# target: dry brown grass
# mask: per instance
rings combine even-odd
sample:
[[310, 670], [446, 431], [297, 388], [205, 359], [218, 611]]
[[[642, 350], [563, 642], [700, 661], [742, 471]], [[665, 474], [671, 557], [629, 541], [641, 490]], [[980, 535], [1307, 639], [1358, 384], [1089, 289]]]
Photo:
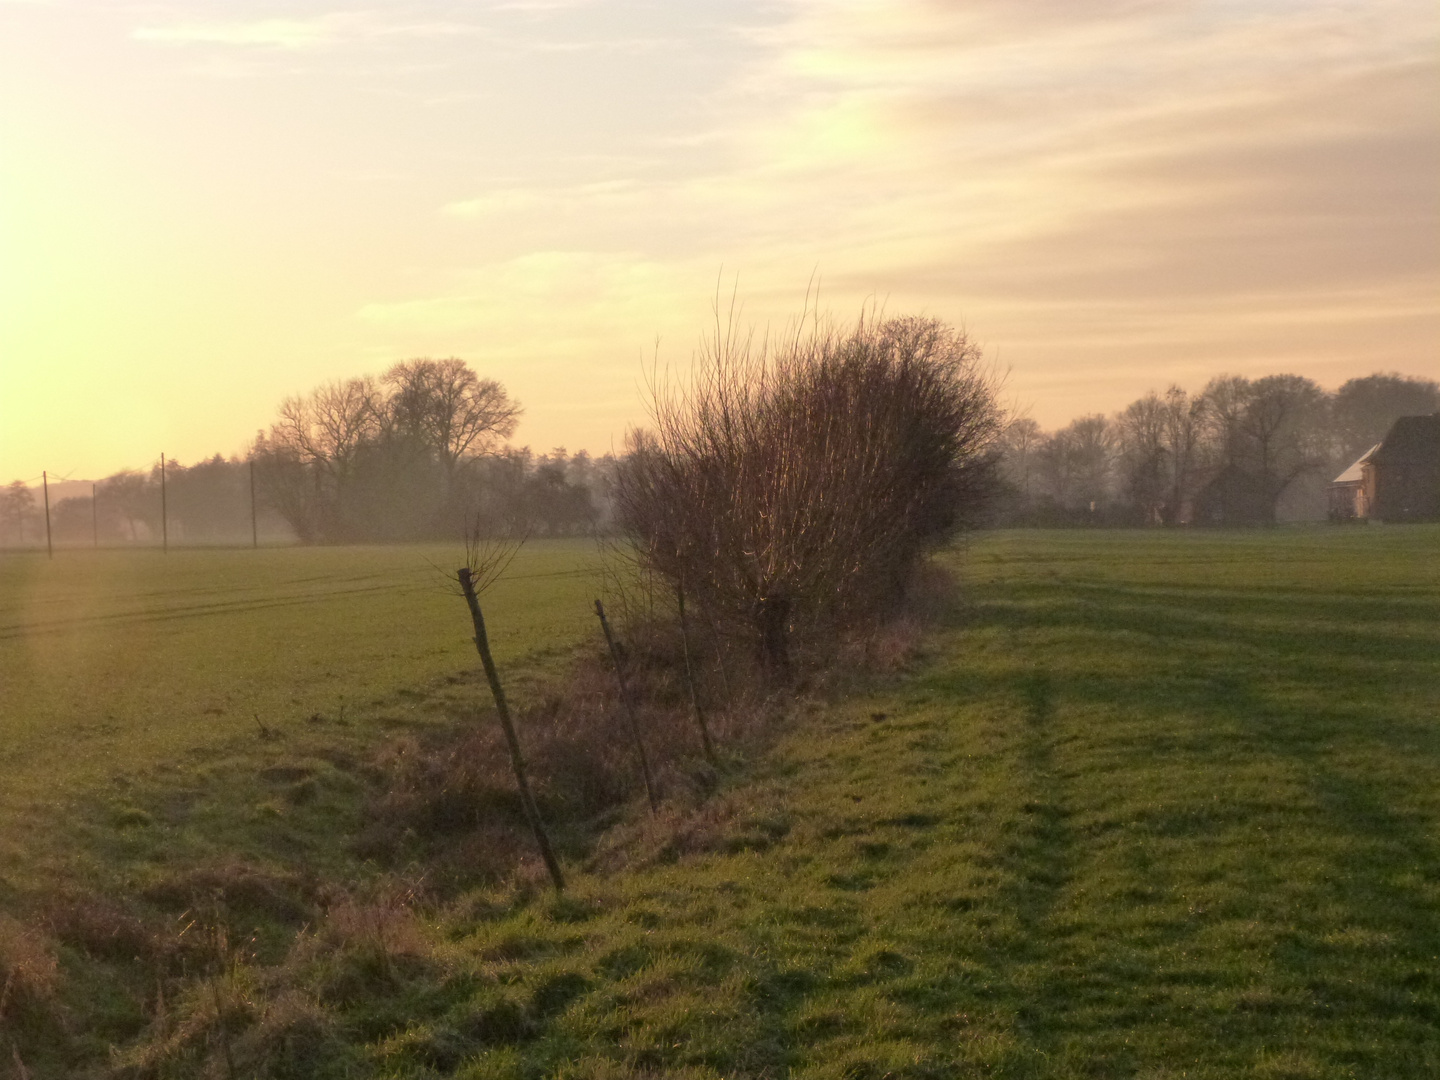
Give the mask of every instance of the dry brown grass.
[[54, 1001], [60, 982], [55, 940], [40, 927], [23, 923], [8, 915], [0, 914], [0, 1021], [47, 1007]]

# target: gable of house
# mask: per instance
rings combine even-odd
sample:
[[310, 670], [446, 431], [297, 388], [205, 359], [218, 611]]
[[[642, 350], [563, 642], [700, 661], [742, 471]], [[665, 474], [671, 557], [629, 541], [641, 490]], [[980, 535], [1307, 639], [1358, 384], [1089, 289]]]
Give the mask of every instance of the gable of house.
[[1366, 482], [1371, 473], [1366, 467], [1381, 444], [1377, 443], [1371, 447], [1329, 484], [1327, 490], [1329, 520], [1342, 522], [1368, 518], [1372, 485]]
[[1369, 516], [1387, 522], [1440, 521], [1440, 415], [1400, 417], [1363, 467], [1366, 478], [1373, 487], [1373, 500]]

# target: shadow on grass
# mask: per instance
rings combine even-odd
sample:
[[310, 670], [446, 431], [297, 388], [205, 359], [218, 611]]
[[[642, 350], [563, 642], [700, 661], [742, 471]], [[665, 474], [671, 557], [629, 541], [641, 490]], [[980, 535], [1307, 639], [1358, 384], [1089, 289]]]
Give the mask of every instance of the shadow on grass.
[[927, 683], [973, 708], [1007, 708], [1017, 730], [1005, 751], [1027, 779], [1014, 866], [991, 903], [1015, 914], [1019, 937], [1004, 950], [1012, 974], [1003, 988], [1031, 1044], [1053, 1061], [1082, 1060], [1122, 1071], [1185, 1054], [1247, 1067], [1278, 1046], [1297, 1056], [1296, 1075], [1323, 1075], [1340, 1066], [1411, 1076], [1440, 1062], [1440, 984], [1433, 961], [1440, 952], [1440, 849], [1434, 838], [1440, 740], [1440, 597], [1419, 590], [1407, 596], [1197, 585], [1142, 586], [1056, 580], [980, 586], [953, 618], [959, 659]]

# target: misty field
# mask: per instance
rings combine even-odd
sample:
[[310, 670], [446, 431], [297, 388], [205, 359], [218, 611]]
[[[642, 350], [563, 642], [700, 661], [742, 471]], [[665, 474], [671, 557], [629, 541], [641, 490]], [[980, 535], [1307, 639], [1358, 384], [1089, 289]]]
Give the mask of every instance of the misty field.
[[[915, 659], [846, 693], [801, 696], [766, 751], [738, 761], [697, 809], [622, 815], [567, 867], [572, 887], [558, 900], [518, 878], [417, 901], [388, 900], [371, 923], [327, 924], [286, 953], [284, 933], [322, 918], [303, 892], [234, 909], [259, 936], [199, 993], [175, 1001], [170, 1030], [207, 1032], [207, 994], [235, 994], [247, 1018], [233, 1049], [256, 1075], [338, 1077], [1032, 1077], [1422, 1077], [1440, 1070], [1440, 529], [1359, 527], [1232, 532], [1012, 532], [981, 535], [942, 558], [956, 576]], [[92, 866], [83, 875], [147, 897], [194, 864], [271, 868], [274, 883], [296, 866], [344, 880], [369, 872], [350, 855], [364, 750], [478, 699], [465, 621], [429, 566], [454, 554], [394, 548], [5, 561], [3, 628], [6, 808], [92, 787], [75, 829], [63, 835], [7, 831], [11, 871], [21, 850]], [[521, 681], [554, 669], [591, 627], [587, 546], [532, 546], [491, 598], [497, 648]], [[60, 929], [59, 957], [77, 984], [64, 998], [83, 1036], [31, 1043], [34, 1076], [66, 1075], [141, 1036], [147, 972], [114, 975]], [[209, 1042], [167, 1043], [160, 1036], [125, 1060], [154, 1064], [130, 1075], [197, 1075]]]
[[[268, 731], [278, 740], [306, 732], [332, 740], [374, 742], [376, 731], [412, 720], [427, 684], [477, 664], [463, 600], [444, 576], [464, 561], [458, 545], [381, 547], [152, 551], [64, 551], [51, 561], [36, 553], [0, 557], [0, 672], [4, 672], [0, 723], [0, 812], [12, 825], [0, 853], [16, 858], [14, 821], [35, 812], [50, 818], [71, 799], [123, 790], [223, 753], [232, 743], [247, 747]], [[487, 598], [492, 643], [501, 664], [567, 650], [590, 628], [595, 545], [579, 541], [545, 541], [528, 544]]]

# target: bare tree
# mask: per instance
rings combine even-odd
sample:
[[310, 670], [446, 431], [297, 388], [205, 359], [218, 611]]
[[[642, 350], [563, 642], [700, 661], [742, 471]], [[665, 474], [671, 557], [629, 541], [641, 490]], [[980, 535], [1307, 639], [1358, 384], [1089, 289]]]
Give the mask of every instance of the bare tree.
[[375, 382], [367, 377], [334, 382], [323, 385], [304, 397], [291, 397], [282, 403], [279, 422], [272, 437], [298, 450], [306, 460], [339, 482], [352, 474], [363, 447], [380, 432], [383, 404]]
[[320, 516], [320, 501], [317, 497], [317, 475], [299, 448], [288, 442], [268, 438], [264, 432], [259, 432], [249, 454], [249, 460], [255, 463], [257, 484], [266, 504], [282, 516], [302, 543], [313, 543], [321, 538], [323, 526]]
[[1331, 414], [1335, 439], [1336, 464], [1347, 465], [1383, 439], [1396, 420], [1405, 415], [1426, 415], [1440, 412], [1440, 384], [1433, 380], [1404, 376], [1394, 373], [1378, 373], [1346, 381], [1333, 396]]
[[1164, 440], [1169, 462], [1170, 489], [1164, 509], [1165, 524], [1175, 525], [1181, 518], [1182, 508], [1192, 492], [1198, 451], [1203, 429], [1205, 407], [1203, 398], [1190, 398], [1179, 385], [1173, 385], [1167, 389], [1164, 401]]
[[637, 544], [641, 563], [686, 589], [687, 599], [732, 623], [748, 626], [763, 662], [775, 673], [788, 669], [788, 642], [793, 626], [863, 619], [900, 593], [918, 559], [962, 524], [967, 506], [991, 490], [989, 449], [1001, 428], [993, 381], [980, 364], [980, 352], [963, 334], [933, 319], [862, 320], [846, 333], [825, 324], [787, 336], [773, 351], [719, 321], [688, 386], [657, 385], [652, 403], [653, 431], [631, 433], [631, 452], [617, 483], [617, 505]]
[[1167, 413], [1165, 404], [1153, 391], [1131, 404], [1116, 417], [1115, 426], [1120, 465], [1126, 495], [1138, 514], [1142, 524], [1161, 524], [1164, 519], [1163, 511], [1169, 487], [1169, 460], [1166, 444], [1166, 427]]
[[495, 379], [482, 379], [461, 359], [451, 358], [441, 360], [417, 359], [396, 363], [381, 378], [390, 391], [389, 420], [397, 430], [416, 439], [436, 455], [451, 478], [462, 460], [492, 450], [496, 444], [513, 434], [522, 410]]
[[153, 536], [160, 531], [158, 494], [154, 478], [146, 476], [134, 470], [123, 470], [107, 478], [98, 485], [98, 494], [105, 504], [123, 523], [127, 538], [132, 541], [139, 539], [139, 529], [143, 528]]
[[1241, 421], [1241, 429], [1250, 444], [1249, 449], [1255, 463], [1263, 473], [1275, 475], [1283, 480], [1299, 471], [1313, 466], [1322, 454], [1327, 401], [1324, 392], [1313, 381], [1298, 375], [1274, 375], [1257, 380], [1251, 385], [1249, 399]]
[[1311, 380], [1297, 375], [1275, 375], [1256, 380], [1251, 386], [1249, 400], [1241, 421], [1241, 429], [1247, 441], [1252, 468], [1264, 483], [1268, 502], [1268, 520], [1273, 523], [1276, 506], [1285, 490], [1304, 473], [1317, 469], [1327, 462], [1327, 399], [1322, 389]]
[[1023, 500], [1028, 501], [1034, 497], [1036, 482], [1036, 456], [1045, 438], [1039, 424], [1034, 419], [1027, 417], [1016, 417], [1006, 425], [1000, 438], [1001, 458], [1001, 470]]
[[9, 543], [23, 544], [29, 531], [30, 525], [36, 516], [35, 495], [23, 481], [16, 480], [9, 484], [0, 494], [0, 528]]
[[1057, 504], [1063, 507], [1070, 507], [1076, 502], [1077, 457], [1074, 447], [1073, 433], [1063, 429], [1042, 438], [1034, 454], [1036, 476], [1040, 490]]
[[1245, 456], [1243, 429], [1244, 416], [1250, 400], [1250, 381], [1244, 377], [1226, 375], [1212, 378], [1202, 393], [1205, 439], [1206, 447], [1211, 463], [1218, 468], [1242, 464]]
[[273, 425], [267, 441], [280, 461], [300, 461], [307, 467], [314, 492], [313, 518], [320, 533], [335, 539], [346, 535], [346, 501], [363, 454], [381, 432], [384, 403], [375, 381], [367, 377], [327, 383], [307, 395], [288, 398], [281, 404], [279, 421]]
[[1217, 493], [1216, 507], [1231, 507], [1211, 514], [1213, 520], [1229, 523], [1273, 524], [1281, 497], [1296, 479], [1328, 462], [1329, 429], [1327, 421], [1328, 398], [1314, 382], [1298, 375], [1274, 375], [1252, 381], [1235, 375], [1212, 379], [1203, 393], [1205, 425], [1204, 455], [1213, 479], [1207, 490]]

